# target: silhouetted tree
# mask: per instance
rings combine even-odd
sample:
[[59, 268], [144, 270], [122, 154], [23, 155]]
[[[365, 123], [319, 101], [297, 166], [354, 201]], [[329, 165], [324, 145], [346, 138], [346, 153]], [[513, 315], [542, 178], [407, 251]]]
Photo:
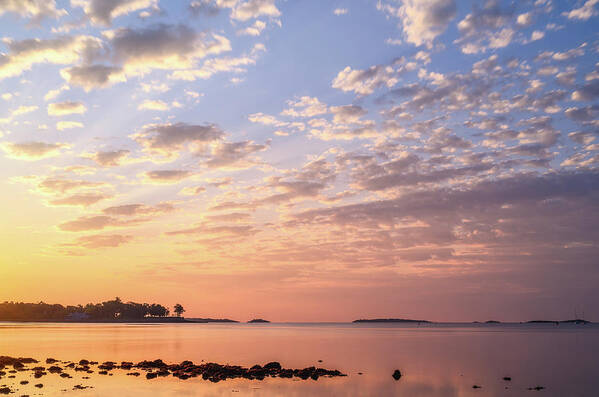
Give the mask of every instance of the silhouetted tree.
[[177, 317], [180, 317], [185, 311], [185, 310], [181, 304], [177, 303], [174, 307], [174, 312], [176, 313]]

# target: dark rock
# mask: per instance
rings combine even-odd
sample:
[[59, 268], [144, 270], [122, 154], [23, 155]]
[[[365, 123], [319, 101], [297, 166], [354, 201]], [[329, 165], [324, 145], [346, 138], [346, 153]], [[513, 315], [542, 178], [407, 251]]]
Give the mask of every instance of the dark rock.
[[48, 368], [48, 372], [53, 373], [61, 373], [63, 371], [61, 367], [56, 366], [52, 366]]
[[106, 375], [109, 373], [105, 370], [102, 370], [98, 372], [98, 374], [102, 375]]
[[0, 387], [0, 394], [8, 394], [12, 392], [10, 388], [6, 387]]
[[60, 376], [64, 378], [72, 378], [70, 377], [72, 376], [67, 373], [61, 373]]
[[277, 371], [281, 369], [281, 364], [278, 362], [270, 362], [263, 366], [263, 368], [267, 371], [273, 371], [273, 370]]
[[44, 386], [44, 385], [40, 383], [41, 384], [36, 384], [35, 387], [39, 388], [43, 388]]
[[146, 378], [148, 379], [152, 379], [157, 378], [158, 374], [154, 372], [149, 372], [146, 374]]
[[539, 391], [544, 389], [546, 389], [542, 386], [537, 386], [535, 387], [531, 387], [527, 389], [529, 390]]
[[20, 382], [21, 385], [25, 385], [29, 383], [29, 381], [25, 380], [24, 380]]
[[47, 363], [45, 364], [53, 364], [59, 361], [53, 358], [47, 358], [45, 362]]
[[513, 379], [510, 377], [503, 377], [503, 380], [506, 381], [510, 381]]
[[478, 385], [477, 385], [473, 385], [472, 388], [475, 389], [479, 389], [483, 387]]
[[401, 372], [397, 369], [393, 372], [392, 376], [396, 381], [400, 379], [402, 376]]
[[79, 365], [84, 366], [86, 366], [90, 364], [91, 363], [87, 360], [83, 359], [79, 361]]

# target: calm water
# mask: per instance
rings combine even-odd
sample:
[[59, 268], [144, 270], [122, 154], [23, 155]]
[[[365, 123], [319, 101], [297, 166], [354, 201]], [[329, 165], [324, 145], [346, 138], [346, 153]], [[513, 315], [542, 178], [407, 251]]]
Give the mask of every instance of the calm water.
[[[41, 360], [50, 357], [64, 360], [131, 361], [160, 358], [166, 362], [207, 361], [248, 366], [276, 361], [289, 368], [301, 368], [312, 365], [341, 370], [349, 377], [313, 380], [267, 379], [263, 381], [231, 380], [215, 384], [196, 378], [183, 381], [172, 377], [149, 380], [124, 376], [124, 371], [116, 370], [114, 376], [88, 375], [92, 378], [85, 381], [79, 373], [66, 380], [53, 375], [42, 377], [43, 389], [33, 388], [38, 379], [23, 387], [17, 382], [32, 376], [30, 372], [20, 374], [17, 379], [1, 378], [0, 383], [18, 388], [17, 396], [23, 394], [105, 396], [240, 396], [445, 396], [599, 396], [599, 326], [507, 325], [445, 325], [425, 326], [346, 324], [175, 324], [142, 325], [126, 324], [28, 324], [0, 323], [0, 355], [30, 356]], [[399, 382], [394, 381], [390, 375], [397, 367], [404, 375]], [[91, 385], [95, 388], [79, 391], [71, 390], [75, 384]], [[526, 390], [537, 385], [547, 388], [539, 392]], [[512, 376], [512, 382], [502, 381], [503, 376]], [[474, 384], [481, 385], [483, 389], [471, 389]]]

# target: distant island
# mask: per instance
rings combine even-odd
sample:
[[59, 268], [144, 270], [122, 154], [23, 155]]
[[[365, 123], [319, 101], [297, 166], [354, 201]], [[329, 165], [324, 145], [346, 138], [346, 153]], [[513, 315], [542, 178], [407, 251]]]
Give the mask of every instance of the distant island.
[[270, 321], [262, 319], [258, 318], [260, 319], [253, 319], [247, 322], [250, 323], [270, 323]]
[[424, 320], [403, 319], [395, 318], [387, 318], [385, 319], [379, 318], [377, 319], [362, 319], [354, 320], [353, 323], [430, 323], [430, 321]]
[[590, 324], [591, 322], [586, 320], [580, 319], [573, 319], [571, 320], [534, 320], [526, 322], [528, 324], [548, 324], [546, 323], [553, 324]]

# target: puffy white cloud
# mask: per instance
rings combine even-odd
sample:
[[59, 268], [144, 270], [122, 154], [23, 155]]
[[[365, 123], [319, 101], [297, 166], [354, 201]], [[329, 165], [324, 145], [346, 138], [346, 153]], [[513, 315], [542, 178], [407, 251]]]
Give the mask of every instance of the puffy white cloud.
[[444, 32], [451, 20], [455, 17], [457, 8], [455, 0], [410, 0], [396, 1], [389, 3], [379, 0], [376, 7], [389, 15], [400, 19], [407, 42], [420, 46], [425, 44], [430, 47], [435, 38]]
[[592, 17], [598, 15], [599, 12], [595, 6], [599, 4], [599, 0], [587, 0], [581, 7], [573, 9], [568, 12], [563, 13], [570, 19], [587, 20]]
[[63, 9], [56, 9], [56, 0], [0, 0], [0, 15], [7, 13], [14, 13], [24, 17], [31, 18], [33, 23], [38, 23], [45, 18], [58, 18], [67, 14], [67, 11]]
[[237, 33], [241, 35], [258, 36], [260, 35], [265, 28], [266, 27], [266, 23], [262, 21], [258, 20], [256, 20], [253, 24], [243, 29], [238, 30]]
[[29, 39], [17, 41], [11, 40], [6, 41], [9, 52], [6, 54], [0, 54], [0, 80], [9, 77], [19, 76], [25, 71], [29, 70], [36, 64], [44, 63], [57, 64], [72, 64], [87, 57], [101, 46], [101, 40], [90, 36], [61, 36], [61, 37], [50, 39]]
[[347, 92], [354, 91], [356, 94], [365, 95], [373, 94], [374, 90], [382, 86], [393, 87], [398, 81], [395, 71], [392, 66], [376, 65], [364, 70], [354, 70], [348, 66], [338, 73], [332, 83], [332, 87]]
[[275, 0], [247, 0], [236, 3], [231, 12], [231, 18], [237, 20], [244, 21], [266, 15], [264, 16], [277, 17], [281, 15], [281, 14], [275, 4]]
[[326, 104], [320, 102], [318, 98], [306, 96], [302, 96], [302, 97], [296, 100], [288, 100], [287, 103], [289, 107], [281, 112], [281, 115], [293, 117], [301, 117], [303, 118], [316, 116], [327, 112], [327, 108]]

